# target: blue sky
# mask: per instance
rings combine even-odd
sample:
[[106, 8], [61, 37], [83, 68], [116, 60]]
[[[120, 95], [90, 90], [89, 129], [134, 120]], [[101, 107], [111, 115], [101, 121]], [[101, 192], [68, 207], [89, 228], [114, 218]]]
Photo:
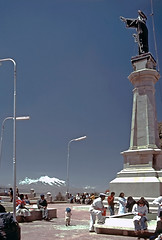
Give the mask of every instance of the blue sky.
[[[87, 139], [79, 142], [73, 142], [70, 146], [70, 166], [69, 170], [70, 180], [70, 185], [81, 186], [94, 186], [102, 190], [107, 189], [109, 183], [123, 167], [123, 159], [119, 152], [129, 149], [129, 144], [133, 87], [126, 77], [132, 72], [131, 57], [137, 55], [137, 46], [133, 39], [132, 35], [136, 30], [126, 29], [124, 23], [120, 21], [119, 16], [137, 18], [137, 10], [141, 9], [148, 17], [147, 24], [149, 31], [149, 47], [152, 54], [156, 58], [154, 47], [151, 13], [151, 1], [147, 0], [63, 0], [9, 0], [5, 1], [0, 0], [0, 58], [12, 57], [17, 63], [17, 116], [30, 115], [31, 121], [17, 121], [17, 182], [27, 177], [36, 178], [45, 175], [66, 180], [67, 145], [70, 140], [87, 134]], [[13, 115], [13, 66], [11, 62], [1, 63], [0, 70], [0, 123], [6, 117]], [[3, 140], [3, 147], [0, 180], [0, 184], [12, 184], [12, 143], [13, 139], [12, 132], [12, 120], [8, 120], [5, 125]], [[162, 13], [162, 0], [153, 0], [155, 26], [160, 68], [162, 63]], [[162, 102], [161, 95], [162, 90], [161, 79], [156, 85], [156, 98], [158, 121], [162, 121]]]

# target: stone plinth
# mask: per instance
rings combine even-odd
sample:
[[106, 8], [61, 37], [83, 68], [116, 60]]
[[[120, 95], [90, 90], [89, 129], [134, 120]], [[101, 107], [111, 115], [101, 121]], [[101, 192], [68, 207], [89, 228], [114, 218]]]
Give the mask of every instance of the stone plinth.
[[152, 69], [156, 70], [156, 62], [151, 53], [144, 53], [146, 54], [137, 55], [139, 56], [132, 57], [131, 62], [132, 62], [133, 70], [136, 71], [143, 69]]
[[128, 150], [121, 153], [123, 155], [124, 161], [124, 169], [128, 169], [128, 168], [132, 169], [137, 168], [137, 169], [142, 168], [152, 168], [155, 170], [160, 171], [162, 168], [162, 150], [157, 148], [151, 149], [153, 148], [148, 148], [148, 149]]
[[129, 80], [134, 85], [133, 94], [132, 121], [131, 126], [130, 142], [130, 146], [128, 150], [121, 153], [124, 158], [124, 166], [123, 170], [119, 172], [114, 180], [110, 182], [110, 190], [117, 193], [124, 192], [128, 196], [139, 196], [156, 197], [162, 194], [162, 183], [161, 179], [162, 173], [162, 150], [160, 149], [160, 145], [158, 127], [157, 119], [156, 114], [155, 93], [155, 89], [154, 84], [159, 80], [160, 76], [156, 69], [156, 62], [150, 53], [147, 53], [142, 55], [138, 56], [132, 58], [132, 63], [134, 71], [128, 76]]
[[110, 183], [110, 190], [115, 192], [117, 197], [118, 196], [120, 192], [124, 192], [126, 197], [131, 196], [135, 196], [139, 198], [143, 196], [146, 197], [150, 197], [154, 198], [159, 196], [162, 192], [162, 181], [161, 183], [162, 177], [161, 179], [162, 174], [161, 171], [156, 171], [152, 168], [146, 167], [141, 168], [141, 166], [136, 166], [132, 169], [128, 168], [129, 169], [124, 169], [118, 173], [116, 178]]
[[[127, 214], [126, 214], [122, 216], [120, 216], [106, 217], [106, 219], [105, 224], [99, 225], [100, 224], [95, 224], [95, 230], [97, 234], [101, 234], [116, 235], [121, 235], [128, 236], [137, 237], [137, 235], [135, 235], [134, 226], [132, 219], [134, 215], [132, 214], [129, 215], [127, 219]], [[156, 220], [152, 220], [151, 218], [151, 221], [148, 221], [148, 230], [146, 233], [138, 235], [138, 237], [140, 237], [144, 239], [146, 238], [146, 239], [153, 235], [154, 232], [156, 228]]]

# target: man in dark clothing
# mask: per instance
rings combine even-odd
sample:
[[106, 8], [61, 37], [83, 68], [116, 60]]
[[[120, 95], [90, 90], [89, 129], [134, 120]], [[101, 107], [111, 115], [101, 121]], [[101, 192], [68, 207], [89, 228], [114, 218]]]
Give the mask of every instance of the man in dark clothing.
[[132, 19], [121, 17], [120, 18], [122, 21], [126, 23], [126, 27], [129, 28], [136, 28], [137, 32], [137, 34], [133, 34], [133, 35], [135, 38], [135, 40], [138, 44], [138, 51], [139, 55], [142, 54], [147, 53], [149, 51], [148, 42], [148, 30], [146, 24], [147, 17], [145, 15], [141, 10], [138, 10], [138, 13], [139, 15], [137, 19]]
[[13, 190], [14, 189], [10, 188], [8, 193], [9, 193], [10, 198], [10, 202], [13, 202]]
[[40, 198], [39, 200], [38, 198], [37, 205], [38, 209], [42, 210], [42, 218], [46, 220], [49, 220], [48, 215], [47, 205], [48, 205], [46, 200], [43, 193], [42, 195], [41, 193]]

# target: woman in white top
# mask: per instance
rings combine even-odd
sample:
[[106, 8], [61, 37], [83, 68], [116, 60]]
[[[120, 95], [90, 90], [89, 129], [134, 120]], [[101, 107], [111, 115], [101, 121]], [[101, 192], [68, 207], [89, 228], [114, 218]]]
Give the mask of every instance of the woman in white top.
[[135, 233], [138, 234], [138, 232], [143, 232], [147, 230], [147, 216], [146, 216], [148, 212], [148, 207], [146, 205], [144, 200], [141, 199], [133, 206], [132, 213], [135, 215], [133, 219], [135, 228]]
[[119, 209], [118, 213], [119, 215], [122, 214], [126, 213], [126, 197], [125, 199], [124, 194], [122, 191], [119, 195], [118, 199], [119, 203]]

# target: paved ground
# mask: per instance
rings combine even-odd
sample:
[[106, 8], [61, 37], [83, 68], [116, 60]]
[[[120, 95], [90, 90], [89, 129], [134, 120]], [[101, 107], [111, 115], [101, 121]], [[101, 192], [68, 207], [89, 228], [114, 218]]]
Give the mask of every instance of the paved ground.
[[[54, 205], [49, 205], [49, 207], [53, 207], [57, 209], [57, 218], [53, 219], [49, 222], [45, 221], [36, 221], [28, 223], [22, 223], [20, 224], [21, 230], [21, 240], [29, 240], [33, 239], [38, 240], [36, 239], [43, 240], [55, 240], [60, 239], [71, 240], [75, 239], [84, 240], [94, 240], [98, 239], [105, 240], [130, 240], [137, 239], [133, 237], [129, 237], [110, 235], [99, 234], [93, 233], [89, 233], [88, 228], [89, 230], [89, 214], [87, 206], [82, 205], [70, 204], [72, 205], [66, 204], [52, 204]], [[66, 227], [65, 225], [64, 216], [65, 208], [70, 206], [72, 210], [72, 215], [71, 226]]]

